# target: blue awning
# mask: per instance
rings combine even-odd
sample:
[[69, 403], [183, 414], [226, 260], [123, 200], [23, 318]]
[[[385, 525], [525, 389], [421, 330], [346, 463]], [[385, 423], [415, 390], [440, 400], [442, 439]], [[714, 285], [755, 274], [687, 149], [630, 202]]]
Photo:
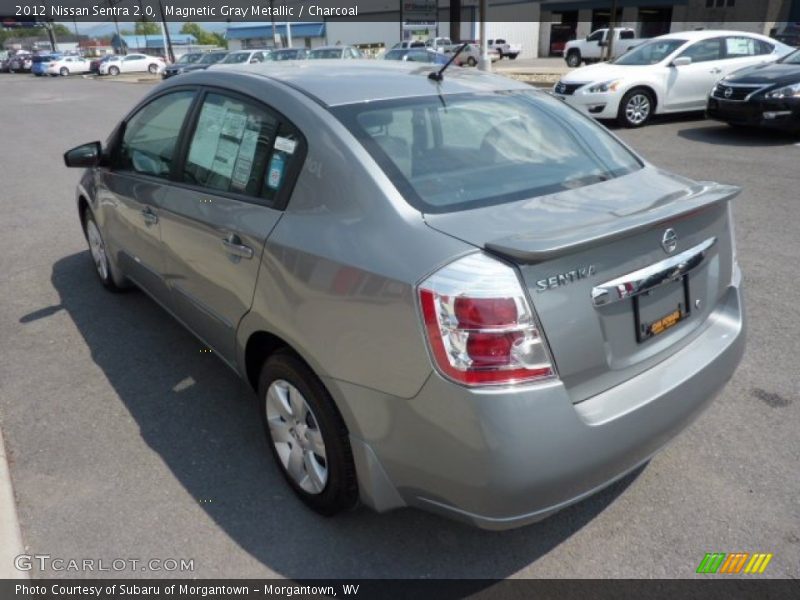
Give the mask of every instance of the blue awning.
[[[610, 11], [610, 7], [611, 3], [607, 0], [552, 0], [541, 3], [540, 7], [542, 11], [560, 12], [584, 9], [605, 9]], [[689, 0], [617, 0], [617, 8], [620, 9], [628, 7], [647, 8], [666, 8], [678, 5], [686, 5]]]
[[[226, 34], [226, 39], [269, 39], [273, 37], [272, 29], [272, 25], [268, 23], [266, 24], [252, 24], [232, 26], [228, 27]], [[302, 38], [306, 37], [313, 38], [321, 38], [325, 36], [325, 22], [303, 22], [289, 24], [292, 37]], [[287, 27], [286, 23], [276, 24], [277, 33], [283, 37], [287, 37]]]

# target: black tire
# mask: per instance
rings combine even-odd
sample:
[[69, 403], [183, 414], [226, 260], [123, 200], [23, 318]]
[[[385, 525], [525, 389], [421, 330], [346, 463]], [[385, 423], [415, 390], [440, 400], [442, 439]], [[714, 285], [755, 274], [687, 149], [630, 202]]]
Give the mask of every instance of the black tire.
[[108, 70], [108, 74], [112, 76], [116, 76], [120, 74], [119, 68], [115, 66], [111, 66]]
[[59, 72], [60, 75], [63, 76], [68, 76], [69, 74], [69, 69], [66, 67], [62, 67]]
[[150, 64], [148, 67], [148, 72], [151, 74], [156, 74], [158, 71], [158, 65], [156, 64]]
[[650, 121], [655, 110], [655, 100], [652, 93], [648, 90], [643, 88], [634, 88], [625, 94], [619, 106], [617, 118], [618, 123], [624, 127], [629, 128], [635, 128], [643, 126]]
[[576, 68], [580, 66], [582, 62], [582, 60], [580, 52], [576, 50], [572, 50], [568, 52], [568, 53], [565, 59], [568, 66], [572, 68]]
[[[102, 285], [109, 291], [114, 293], [118, 293], [126, 289], [129, 285], [123, 276], [119, 273], [107, 252], [102, 234], [91, 211], [87, 209], [84, 218], [84, 232], [89, 243], [90, 255], [95, 265], [95, 271]], [[95, 228], [104, 248], [105, 269], [101, 268], [94, 251], [91, 239], [92, 235], [90, 232], [92, 227]]]
[[[258, 388], [259, 410], [269, 446], [278, 468], [291, 488], [304, 504], [321, 515], [330, 516], [352, 509], [358, 502], [358, 488], [355, 467], [346, 426], [333, 401], [323, 384], [308, 366], [294, 354], [287, 350], [272, 354], [264, 364], [260, 374]], [[267, 414], [267, 392], [271, 384], [278, 381], [287, 382], [301, 393], [311, 411], [311, 416], [315, 421], [325, 446], [325, 461], [327, 469], [327, 480], [321, 492], [312, 494], [300, 487], [284, 467], [271, 434]]]
[[518, 55], [516, 54], [507, 54], [509, 55], [505, 55], [511, 60], [516, 60], [516, 59]]
[[471, 67], [474, 67], [478, 64], [476, 59], [474, 57], [470, 56], [467, 60], [467, 64]]

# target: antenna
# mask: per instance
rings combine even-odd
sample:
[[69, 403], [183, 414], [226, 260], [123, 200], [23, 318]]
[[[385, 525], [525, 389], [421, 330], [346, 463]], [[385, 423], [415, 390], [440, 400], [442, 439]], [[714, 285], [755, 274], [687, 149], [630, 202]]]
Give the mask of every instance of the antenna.
[[450, 59], [440, 70], [431, 72], [428, 74], [428, 78], [434, 81], [439, 82], [443, 81], [443, 74], [445, 70], [449, 67], [458, 56], [467, 46], [469, 42], [464, 42], [453, 55]]

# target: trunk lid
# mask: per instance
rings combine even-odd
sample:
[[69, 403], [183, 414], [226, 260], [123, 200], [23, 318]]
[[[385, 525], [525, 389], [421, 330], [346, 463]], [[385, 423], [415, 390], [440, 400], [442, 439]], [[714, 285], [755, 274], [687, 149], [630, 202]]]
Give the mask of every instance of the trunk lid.
[[[575, 403], [616, 385], [658, 363], [694, 338], [725, 295], [731, 281], [733, 252], [727, 204], [740, 191], [737, 187], [695, 182], [648, 167], [624, 177], [534, 199], [445, 214], [425, 214], [427, 225], [517, 264], [549, 345], [559, 375]], [[654, 289], [629, 297], [633, 289], [619, 283], [629, 281], [630, 274], [638, 275], [638, 283]], [[670, 229], [676, 234], [675, 247], [669, 252], [661, 245], [666, 231]], [[597, 290], [611, 282], [610, 294], [600, 295]]]

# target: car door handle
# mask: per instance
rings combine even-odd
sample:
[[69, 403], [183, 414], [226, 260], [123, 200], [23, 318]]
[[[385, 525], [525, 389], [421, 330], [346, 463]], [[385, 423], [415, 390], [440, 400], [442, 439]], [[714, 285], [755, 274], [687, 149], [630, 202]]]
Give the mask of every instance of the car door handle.
[[714, 68], [710, 70], [710, 73], [714, 74], [718, 74], [722, 72], [723, 71], [719, 68]]
[[227, 252], [232, 255], [248, 259], [253, 259], [254, 252], [252, 248], [246, 245], [242, 244], [238, 236], [232, 234], [221, 240], [222, 245]]
[[141, 213], [144, 219], [145, 225], [149, 227], [149, 226], [157, 224], [159, 220], [158, 215], [149, 207], [147, 207], [141, 211]]

